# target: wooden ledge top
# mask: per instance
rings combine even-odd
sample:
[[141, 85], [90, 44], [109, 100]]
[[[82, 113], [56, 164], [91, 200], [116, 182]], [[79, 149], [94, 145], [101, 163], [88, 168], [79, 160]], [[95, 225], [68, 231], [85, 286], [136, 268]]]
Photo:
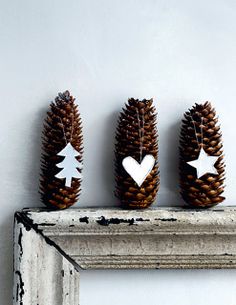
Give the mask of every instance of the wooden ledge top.
[[172, 232], [177, 234], [179, 233], [204, 234], [222, 234], [226, 232], [230, 234], [236, 233], [236, 206], [224, 207], [225, 206], [208, 209], [192, 209], [177, 207], [160, 207], [141, 210], [126, 210], [119, 208], [72, 208], [65, 210], [50, 211], [46, 209], [28, 208], [16, 213], [16, 218], [21, 219], [47, 234], [57, 231], [63, 232], [69, 234], [80, 234], [96, 232], [107, 233], [113, 232], [120, 233], [137, 232], [141, 234], [147, 233], [156, 234]]

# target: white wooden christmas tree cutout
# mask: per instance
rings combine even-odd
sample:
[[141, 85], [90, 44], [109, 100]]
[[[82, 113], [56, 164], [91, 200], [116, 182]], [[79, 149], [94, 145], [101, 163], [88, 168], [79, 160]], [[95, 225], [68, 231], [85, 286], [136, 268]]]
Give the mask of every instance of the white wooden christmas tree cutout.
[[187, 162], [189, 165], [196, 168], [197, 176], [197, 178], [199, 178], [208, 173], [209, 174], [219, 175], [218, 174], [217, 170], [214, 166], [217, 161], [219, 157], [215, 156], [211, 156], [207, 154], [203, 148], [204, 147], [201, 147], [199, 155], [197, 159], [192, 161]]
[[63, 161], [57, 164], [57, 167], [63, 169], [54, 177], [61, 179], [65, 179], [65, 186], [70, 187], [71, 187], [72, 178], [77, 178], [81, 179], [82, 177], [81, 173], [77, 169], [81, 170], [82, 168], [82, 164], [74, 157], [80, 156], [80, 153], [74, 149], [70, 142], [57, 154], [57, 155], [65, 157]]
[[122, 164], [124, 168], [126, 171], [138, 185], [140, 187], [145, 180], [146, 178], [153, 168], [153, 167], [155, 164], [155, 158], [151, 155], [146, 155], [143, 159], [141, 163], [138, 163], [133, 157], [129, 156], [123, 159]]

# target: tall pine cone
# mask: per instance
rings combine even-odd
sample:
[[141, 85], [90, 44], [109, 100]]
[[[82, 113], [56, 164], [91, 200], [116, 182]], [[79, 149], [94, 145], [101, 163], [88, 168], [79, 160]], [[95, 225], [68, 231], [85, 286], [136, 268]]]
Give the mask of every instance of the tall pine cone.
[[[225, 169], [223, 157], [223, 146], [221, 136], [220, 128], [217, 124], [218, 121], [215, 110], [209, 102], [202, 104], [195, 104], [190, 110], [185, 113], [182, 125], [180, 140], [180, 191], [183, 198], [189, 206], [204, 208], [211, 207], [221, 202], [225, 199], [222, 195], [224, 188], [224, 183]], [[210, 173], [203, 174], [201, 177], [197, 177], [197, 170], [186, 162], [198, 159], [201, 147], [202, 147], [209, 156], [217, 156], [216, 162], [214, 165], [218, 174]]]
[[80, 117], [75, 100], [70, 94], [68, 90], [63, 93], [59, 93], [54, 102], [51, 103], [50, 108], [51, 108], [47, 115], [44, 126], [43, 137], [43, 148], [41, 169], [42, 171], [41, 175], [40, 188], [41, 197], [44, 204], [51, 208], [64, 209], [72, 205], [77, 201], [80, 192], [81, 180], [82, 179], [72, 178], [70, 187], [65, 186], [65, 179], [60, 179], [55, 177], [62, 169], [57, 167], [57, 164], [63, 161], [65, 157], [57, 155], [69, 142], [80, 155], [75, 158], [75, 162], [82, 163], [82, 154], [83, 150], [82, 143], [82, 130]]
[[[151, 205], [155, 200], [159, 186], [159, 169], [157, 160], [158, 154], [157, 134], [156, 123], [156, 114], [152, 99], [148, 100], [145, 99], [140, 101], [131, 97], [126, 105], [126, 107], [120, 115], [116, 134], [115, 157], [116, 185], [116, 195], [124, 207], [131, 208], [145, 208]], [[146, 155], [151, 155], [155, 158], [155, 163], [152, 169], [140, 187], [126, 171], [122, 164], [123, 159], [129, 156], [133, 158], [140, 163]]]

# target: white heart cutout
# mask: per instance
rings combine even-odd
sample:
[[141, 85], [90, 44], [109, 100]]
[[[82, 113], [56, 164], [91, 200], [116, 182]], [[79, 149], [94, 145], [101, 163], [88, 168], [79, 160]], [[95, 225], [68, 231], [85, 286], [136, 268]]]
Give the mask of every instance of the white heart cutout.
[[143, 159], [140, 165], [133, 157], [129, 156], [123, 159], [122, 164], [123, 166], [126, 171], [138, 185], [140, 187], [145, 180], [148, 175], [151, 171], [152, 170], [155, 163], [155, 158], [151, 155], [146, 155]]

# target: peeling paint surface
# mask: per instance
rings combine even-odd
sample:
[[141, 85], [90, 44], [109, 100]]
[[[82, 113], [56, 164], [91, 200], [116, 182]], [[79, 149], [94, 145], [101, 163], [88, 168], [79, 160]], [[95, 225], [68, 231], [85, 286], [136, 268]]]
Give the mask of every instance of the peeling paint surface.
[[167, 208], [149, 209], [142, 211], [114, 209], [76, 209], [50, 212], [44, 209], [28, 209], [15, 213], [14, 244], [14, 291], [13, 295], [14, 305], [38, 305], [43, 304], [58, 305], [79, 305], [79, 270], [84, 269], [134, 269], [195, 268], [236, 268], [236, 208], [229, 207], [219, 210], [215, 209], [202, 211], [194, 210], [184, 210], [180, 208]]

